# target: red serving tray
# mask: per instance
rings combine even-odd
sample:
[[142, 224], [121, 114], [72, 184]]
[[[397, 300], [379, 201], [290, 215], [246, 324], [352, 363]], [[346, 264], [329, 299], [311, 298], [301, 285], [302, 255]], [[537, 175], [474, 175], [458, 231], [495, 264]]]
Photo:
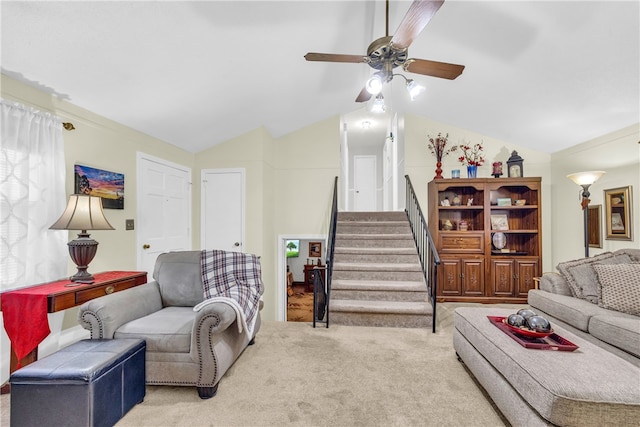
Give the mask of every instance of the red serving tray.
[[566, 339], [554, 333], [544, 338], [532, 338], [520, 335], [511, 329], [503, 322], [506, 317], [504, 316], [487, 316], [490, 321], [499, 329], [509, 336], [525, 348], [529, 348], [543, 350], [568, 351], [574, 351], [579, 348], [578, 346]]

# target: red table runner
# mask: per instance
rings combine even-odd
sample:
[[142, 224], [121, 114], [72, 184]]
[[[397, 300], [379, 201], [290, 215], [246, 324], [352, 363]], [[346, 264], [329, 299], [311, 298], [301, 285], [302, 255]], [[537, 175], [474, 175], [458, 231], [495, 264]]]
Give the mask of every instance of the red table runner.
[[[67, 285], [74, 283], [67, 279], [23, 288], [2, 293], [2, 311], [4, 326], [18, 360], [19, 361], [27, 355], [34, 349], [49, 335], [50, 331], [47, 315], [48, 309], [47, 304], [49, 295], [70, 290]], [[117, 279], [131, 274], [133, 272], [117, 271], [94, 274], [95, 284]], [[78, 288], [92, 286], [80, 284]]]

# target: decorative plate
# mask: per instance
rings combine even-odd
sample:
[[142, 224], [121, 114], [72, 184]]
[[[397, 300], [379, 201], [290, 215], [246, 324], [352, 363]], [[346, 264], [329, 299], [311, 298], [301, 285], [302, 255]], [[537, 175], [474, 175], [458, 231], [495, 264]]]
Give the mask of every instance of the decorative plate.
[[506, 237], [504, 233], [500, 232], [495, 232], [497, 233], [494, 233], [492, 239], [493, 246], [500, 250], [506, 247]]
[[522, 329], [518, 327], [513, 326], [507, 323], [506, 317], [502, 322], [510, 329], [517, 334], [532, 338], [542, 338], [550, 336], [554, 333], [553, 329], [547, 332], [537, 332], [532, 330], [526, 329]]

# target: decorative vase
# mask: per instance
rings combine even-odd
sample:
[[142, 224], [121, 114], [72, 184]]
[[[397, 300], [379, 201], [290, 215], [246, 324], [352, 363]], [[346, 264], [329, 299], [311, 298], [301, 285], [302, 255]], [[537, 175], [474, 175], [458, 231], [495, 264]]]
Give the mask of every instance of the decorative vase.
[[439, 160], [436, 164], [436, 174], [434, 178], [435, 179], [443, 179], [441, 165], [442, 167], [442, 163]]
[[476, 178], [477, 176], [477, 165], [469, 165], [468, 164], [467, 169], [468, 178]]

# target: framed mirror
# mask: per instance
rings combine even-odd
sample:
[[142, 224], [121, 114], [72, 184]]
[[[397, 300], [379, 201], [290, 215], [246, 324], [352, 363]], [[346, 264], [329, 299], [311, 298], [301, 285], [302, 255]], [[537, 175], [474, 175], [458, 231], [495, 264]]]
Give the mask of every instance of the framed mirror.
[[632, 216], [631, 186], [604, 190], [605, 200], [606, 230], [606, 239], [611, 240], [632, 240]]
[[588, 231], [589, 247], [602, 248], [602, 205], [589, 205], [588, 208]]

